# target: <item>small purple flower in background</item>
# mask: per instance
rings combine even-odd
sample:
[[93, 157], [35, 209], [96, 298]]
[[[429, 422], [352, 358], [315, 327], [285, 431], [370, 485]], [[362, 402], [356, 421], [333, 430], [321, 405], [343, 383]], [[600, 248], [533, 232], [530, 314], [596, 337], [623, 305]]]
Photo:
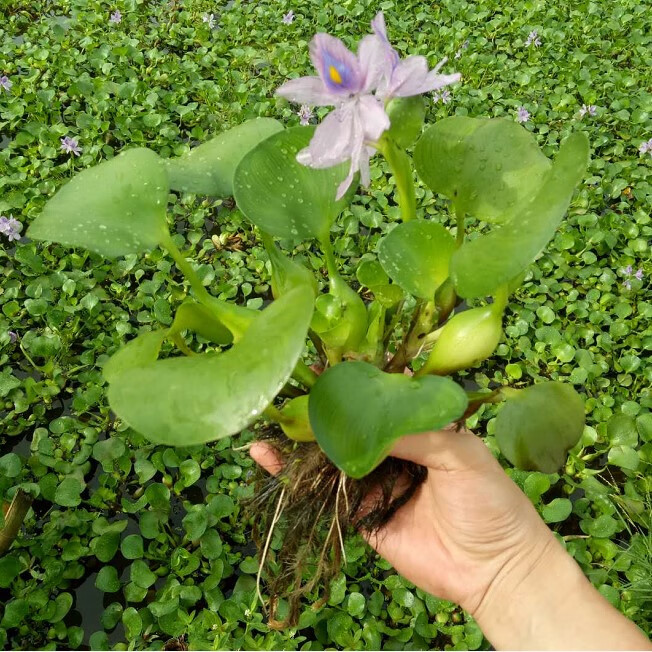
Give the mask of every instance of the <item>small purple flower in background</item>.
[[525, 41], [525, 45], [528, 46], [534, 45], [534, 47], [538, 47], [542, 44], [538, 34], [537, 30], [534, 30], [529, 33], [527, 40]]
[[590, 116], [595, 116], [597, 112], [597, 107], [594, 105], [588, 105], [583, 104], [579, 112], [580, 117], [583, 117], [588, 114]]
[[118, 10], [117, 10], [111, 14], [109, 19], [111, 23], [117, 24], [121, 23], [122, 19], [122, 15], [120, 11]]
[[460, 79], [460, 74], [444, 75], [438, 74], [446, 59], [429, 72], [426, 57], [412, 56], [402, 61], [388, 40], [383, 15], [381, 11], [372, 22], [374, 34], [366, 36], [359, 44], [357, 55], [348, 50], [341, 40], [324, 33], [317, 33], [310, 43], [310, 57], [319, 75], [292, 79], [281, 86], [275, 93], [296, 103], [309, 106], [336, 106], [335, 110], [328, 114], [317, 128], [309, 146], [297, 153], [297, 159], [301, 164], [316, 168], [327, 168], [350, 160], [349, 174], [337, 189], [336, 199], [342, 198], [350, 186], [356, 172], [360, 171], [362, 186], [368, 186], [370, 182], [369, 160], [379, 139], [390, 126], [390, 121], [385, 109], [385, 103], [391, 98], [417, 95], [441, 88]]
[[282, 23], [286, 25], [288, 25], [292, 24], [295, 18], [295, 16], [293, 10], [291, 10], [282, 16]]
[[2, 75], [1, 77], [0, 75], [0, 88], [5, 90], [6, 92], [10, 91], [13, 85], [13, 84], [10, 79], [6, 75]]
[[530, 113], [522, 106], [518, 108], [517, 113], [517, 121], [520, 123], [524, 123], [528, 121], [530, 117]]
[[302, 104], [297, 114], [300, 118], [300, 125], [305, 126], [309, 125], [309, 120], [313, 117], [313, 113], [311, 107], [306, 104]]
[[207, 13], [202, 16], [202, 21], [207, 24], [207, 25], [211, 30], [215, 28], [216, 24], [216, 21], [214, 13], [210, 13], [210, 14]]
[[637, 280], [641, 281], [643, 278], [643, 269], [639, 268], [635, 274], [634, 275]]
[[0, 233], [6, 236], [10, 242], [16, 240], [20, 240], [20, 233], [22, 230], [23, 226], [21, 222], [12, 217], [0, 216]]
[[67, 136], [61, 139], [61, 150], [66, 153], [73, 154], [79, 157], [82, 151], [78, 144], [78, 140], [71, 137]]
[[623, 269], [624, 274], [627, 276], [631, 276], [633, 269], [631, 265], [629, 265]]
[[651, 137], [648, 141], [644, 141], [639, 147], [639, 152], [640, 154], [644, 154], [648, 153], [651, 157], [652, 155], [652, 139]]
[[630, 290], [632, 289], [631, 283], [628, 279], [623, 282], [623, 287], [624, 285], [625, 289]]
[[456, 59], [460, 59], [463, 51], [467, 48], [469, 44], [469, 39], [465, 40], [457, 51], [454, 57]]
[[433, 94], [433, 101], [437, 104], [440, 100], [444, 104], [448, 104], [451, 99], [451, 95], [448, 89], [444, 89], [441, 93], [435, 92]]
[[12, 331], [8, 331], [9, 339], [10, 337], [10, 341], [13, 345], [17, 341], [18, 337], [16, 333]]
[[632, 289], [631, 281], [630, 279], [632, 276], [639, 281], [643, 280], [644, 273], [642, 268], [639, 268], [634, 274], [632, 265], [628, 265], [622, 269], [622, 273], [627, 277], [625, 281], [623, 281], [623, 286], [628, 290]]

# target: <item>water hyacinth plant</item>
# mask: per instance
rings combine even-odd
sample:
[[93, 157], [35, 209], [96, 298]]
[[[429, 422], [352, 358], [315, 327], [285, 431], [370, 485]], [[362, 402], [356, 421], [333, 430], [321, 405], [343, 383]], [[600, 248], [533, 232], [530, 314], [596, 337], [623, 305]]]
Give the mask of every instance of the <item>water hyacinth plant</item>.
[[[450, 377], [491, 357], [501, 338], [503, 314], [526, 269], [554, 235], [588, 163], [588, 141], [581, 132], [569, 136], [551, 162], [541, 151], [531, 133], [512, 120], [454, 116], [424, 127], [425, 94], [459, 82], [459, 74], [441, 74], [445, 59], [430, 71], [426, 58], [414, 55], [402, 61], [389, 42], [381, 13], [354, 55], [339, 39], [318, 33], [309, 46], [317, 76], [289, 80], [277, 91], [308, 115], [314, 106], [335, 106], [319, 125], [287, 128], [272, 118], [255, 119], [220, 134], [181, 157], [164, 160], [148, 148], [134, 148], [77, 175], [53, 197], [26, 232], [31, 238], [85, 248], [110, 258], [165, 248], [193, 290], [179, 308], [169, 328], [142, 333], [115, 353], [103, 369], [110, 404], [119, 418], [154, 442], [180, 447], [202, 444], [235, 434], [260, 419], [269, 426], [261, 430], [276, 446], [285, 462], [283, 472], [263, 485], [254, 502], [261, 514], [256, 523], [265, 561], [273, 526], [283, 519], [291, 529], [269, 572], [270, 592], [291, 594], [290, 621], [299, 596], [335, 570], [343, 557], [342, 534], [350, 524], [378, 529], [423, 480], [423, 468], [387, 457], [395, 441], [402, 436], [462, 423], [485, 403], [503, 403], [495, 423], [496, 439], [504, 456], [519, 468], [555, 472], [583, 433], [584, 409], [580, 396], [568, 385], [552, 381], [528, 387], [469, 391]], [[214, 297], [169, 233], [166, 207], [170, 190], [222, 198], [234, 196], [237, 209], [256, 227], [271, 264], [273, 300], [260, 311]], [[370, 185], [370, 158], [379, 152], [392, 168], [402, 220], [378, 245], [377, 259], [360, 263], [355, 284], [343, 277], [329, 237], [332, 225], [354, 198], [358, 183]], [[426, 186], [449, 200], [457, 224], [453, 230], [421, 216], [415, 194], [415, 171]], [[288, 254], [298, 243], [321, 250], [327, 278], [313, 272]], [[158, 357], [166, 339], [177, 347], [181, 355]], [[470, 236], [465, 232], [472, 219], [483, 229]], [[198, 353], [192, 339], [197, 336], [203, 345]], [[371, 490], [375, 503], [364, 500]]]

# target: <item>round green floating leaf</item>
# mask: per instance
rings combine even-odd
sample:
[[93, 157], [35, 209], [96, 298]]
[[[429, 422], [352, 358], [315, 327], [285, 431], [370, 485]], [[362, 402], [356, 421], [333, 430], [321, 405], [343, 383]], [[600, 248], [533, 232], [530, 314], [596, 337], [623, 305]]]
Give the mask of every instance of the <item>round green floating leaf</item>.
[[450, 259], [455, 250], [455, 241], [449, 232], [442, 226], [433, 222], [419, 221], [410, 221], [398, 225], [380, 243], [378, 253], [380, 262], [384, 270], [395, 283], [414, 296], [428, 300], [433, 300], [436, 290], [448, 277]]
[[189, 446], [204, 443], [237, 433], [256, 419], [288, 380], [303, 350], [312, 312], [314, 296], [311, 288], [302, 286], [287, 293], [255, 317], [242, 339], [224, 354], [207, 353], [189, 357], [160, 360], [148, 365], [125, 370], [111, 377], [108, 394], [110, 403], [115, 412], [130, 425], [154, 442], [178, 446]]
[[533, 135], [517, 123], [501, 118], [485, 119], [454, 116], [440, 121], [428, 128], [415, 149], [415, 165], [420, 176], [431, 189], [446, 196], [454, 202], [456, 209], [485, 221], [501, 223], [510, 217], [519, 206], [533, 197], [541, 186], [550, 166], [550, 162], [540, 150]]
[[166, 220], [166, 207], [169, 189], [168, 178], [163, 161], [151, 150], [144, 148], [136, 148], [124, 152], [112, 159], [79, 173], [46, 204], [44, 210], [29, 227], [27, 235], [34, 239], [60, 243], [66, 245], [83, 247], [107, 257], [115, 257], [127, 254], [148, 251], [158, 246], [168, 235]]
[[574, 189], [584, 174], [588, 161], [589, 144], [585, 134], [579, 132], [570, 136], [562, 145], [551, 170], [538, 192], [529, 203], [524, 204], [512, 218], [500, 227], [465, 243], [454, 254], [451, 261], [451, 274], [456, 286], [457, 293], [464, 298], [488, 296], [498, 287], [508, 282], [519, 274], [529, 265], [552, 238], [569, 205]]
[[404, 435], [422, 432], [443, 427], [463, 415], [467, 405], [466, 393], [449, 378], [431, 377], [411, 378], [402, 374], [387, 374], [371, 364], [356, 361], [340, 363], [323, 373], [311, 390], [309, 404], [310, 423], [319, 445], [336, 466], [353, 478], [360, 478], [368, 474], [386, 457], [395, 441]]
[[334, 220], [348, 203], [355, 186], [338, 202], [335, 198], [339, 184], [347, 177], [348, 163], [322, 169], [314, 169], [299, 163], [296, 159], [297, 152], [308, 146], [315, 128], [297, 127], [274, 134], [256, 147], [245, 156], [236, 170], [234, 181], [234, 194], [239, 208], [251, 222], [263, 230], [277, 237], [325, 240]]
[[277, 120], [269, 118], [258, 118], [246, 122], [222, 133], [211, 140], [196, 147], [184, 156], [166, 161], [171, 189], [218, 197], [233, 196], [233, 179], [236, 168], [242, 159], [253, 147], [273, 134], [283, 130], [283, 126]]
[[566, 459], [567, 453], [580, 439], [585, 423], [584, 403], [578, 393], [569, 385], [558, 382], [547, 382], [521, 390], [506, 402], [499, 413], [496, 422], [496, 439], [502, 453], [513, 464], [520, 469], [541, 471], [545, 473], [554, 473], [562, 467]]

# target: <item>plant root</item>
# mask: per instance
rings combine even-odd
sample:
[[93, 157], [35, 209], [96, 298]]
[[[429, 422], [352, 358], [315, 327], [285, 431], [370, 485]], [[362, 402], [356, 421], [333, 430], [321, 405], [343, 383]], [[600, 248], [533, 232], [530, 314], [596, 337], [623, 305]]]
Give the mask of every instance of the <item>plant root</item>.
[[[353, 529], [377, 534], [400, 507], [410, 499], [427, 476], [427, 470], [418, 464], [389, 457], [370, 474], [359, 480], [351, 479], [333, 465], [315, 443], [293, 443], [280, 432], [270, 430], [263, 436], [267, 442], [276, 448], [284, 463], [283, 469], [275, 477], [260, 471], [255, 484], [254, 496], [248, 501], [246, 508], [253, 525], [253, 537], [261, 552], [257, 584], [257, 593], [262, 602], [261, 577], [265, 577], [268, 595], [268, 625], [276, 629], [294, 626], [298, 620], [301, 599], [319, 588], [323, 591], [321, 599], [312, 607], [317, 608], [327, 601], [329, 583], [346, 562], [345, 536]], [[287, 600], [289, 609], [286, 617], [278, 619], [279, 600], [283, 598]], [[278, 551], [271, 544], [277, 527], [284, 541]]]

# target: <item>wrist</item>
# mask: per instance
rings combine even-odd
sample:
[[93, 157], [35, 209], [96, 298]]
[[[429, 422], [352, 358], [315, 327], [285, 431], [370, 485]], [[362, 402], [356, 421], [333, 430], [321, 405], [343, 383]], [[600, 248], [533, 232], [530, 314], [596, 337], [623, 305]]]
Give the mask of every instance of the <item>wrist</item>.
[[496, 649], [583, 649], [606, 650], [651, 649], [649, 642], [636, 626], [615, 609], [590, 583], [570, 555], [546, 528], [548, 536], [542, 537], [527, 550], [516, 551], [511, 559], [505, 563], [489, 586], [475, 611], [471, 612], [486, 636]]

